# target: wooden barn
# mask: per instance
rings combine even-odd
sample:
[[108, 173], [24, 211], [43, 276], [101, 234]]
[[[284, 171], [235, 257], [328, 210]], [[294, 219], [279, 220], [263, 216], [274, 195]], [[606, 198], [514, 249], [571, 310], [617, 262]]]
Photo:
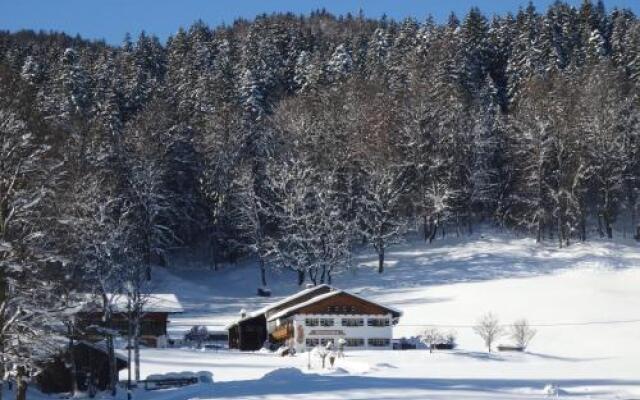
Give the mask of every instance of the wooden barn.
[[[167, 345], [167, 328], [170, 316], [184, 311], [182, 306], [174, 294], [151, 294], [147, 300], [143, 308], [143, 312], [141, 320], [141, 342], [148, 347], [163, 347]], [[96, 326], [105, 327], [103, 316], [101, 309], [101, 305], [93, 301], [88, 301], [81, 309], [78, 313], [79, 330], [89, 333], [93, 330], [89, 328]], [[114, 299], [111, 328], [119, 332], [124, 337], [127, 333], [128, 328], [127, 309], [127, 301], [125, 296], [116, 296]], [[93, 338], [89, 335], [84, 338], [91, 340], [100, 340], [100, 337]]]
[[267, 340], [266, 321], [264, 313], [254, 316], [245, 316], [228, 327], [229, 348], [233, 349], [237, 349], [245, 351], [251, 351], [260, 349]]
[[[108, 352], [104, 344], [82, 341], [75, 343], [74, 354], [76, 366], [76, 373], [78, 388], [83, 391], [87, 391], [90, 385], [100, 391], [108, 389], [110, 382]], [[72, 391], [72, 375], [69, 350], [65, 349], [56, 357], [44, 365], [42, 371], [36, 378], [36, 382], [43, 393], [64, 393]], [[127, 368], [127, 358], [116, 353], [116, 366], [119, 371]]]

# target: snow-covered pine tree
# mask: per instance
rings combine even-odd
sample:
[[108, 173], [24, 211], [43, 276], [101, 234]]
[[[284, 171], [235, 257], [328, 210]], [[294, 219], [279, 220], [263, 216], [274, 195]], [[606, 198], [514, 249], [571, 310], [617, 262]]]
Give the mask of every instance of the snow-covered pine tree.
[[57, 294], [57, 283], [53, 276], [64, 264], [55, 247], [55, 230], [58, 225], [59, 217], [54, 206], [59, 175], [62, 171], [53, 147], [54, 137], [39, 115], [30, 108], [34, 99], [29, 90], [14, 73], [3, 67], [0, 70], [0, 384], [9, 376], [17, 382], [16, 399], [25, 399], [28, 379], [37, 373], [42, 362], [52, 356], [55, 350], [51, 341], [60, 309]]

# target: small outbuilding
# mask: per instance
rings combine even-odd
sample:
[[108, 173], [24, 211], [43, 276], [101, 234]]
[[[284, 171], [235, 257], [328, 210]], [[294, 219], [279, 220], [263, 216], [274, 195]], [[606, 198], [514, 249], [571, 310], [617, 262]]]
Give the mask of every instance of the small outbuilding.
[[[167, 331], [170, 316], [184, 311], [182, 305], [174, 294], [159, 294], [155, 293], [148, 296], [143, 307], [140, 326], [141, 332], [141, 343], [149, 347], [164, 347], [168, 344]], [[79, 330], [87, 332], [91, 331], [90, 327], [98, 326], [107, 328], [104, 323], [101, 304], [90, 298], [77, 314], [79, 322]], [[113, 299], [111, 328], [117, 331], [121, 336], [126, 336], [128, 328], [127, 307], [127, 298], [123, 295], [116, 295]], [[99, 336], [95, 338], [88, 337], [91, 341], [100, 340]]]
[[228, 338], [229, 348], [234, 349], [238, 349], [244, 351], [252, 351], [260, 349], [267, 340], [266, 320], [264, 314], [257, 314], [259, 315], [244, 316], [239, 320], [228, 326]]
[[[83, 391], [88, 391], [90, 386], [100, 391], [109, 389], [110, 383], [109, 358], [106, 346], [101, 343], [93, 343], [85, 341], [76, 342], [73, 348], [76, 367], [76, 375], [78, 388]], [[37, 375], [36, 382], [42, 392], [47, 394], [54, 393], [67, 393], [73, 390], [71, 365], [69, 349], [67, 348], [58, 355], [44, 365], [41, 373]], [[116, 365], [118, 372], [127, 368], [127, 358], [116, 352]]]

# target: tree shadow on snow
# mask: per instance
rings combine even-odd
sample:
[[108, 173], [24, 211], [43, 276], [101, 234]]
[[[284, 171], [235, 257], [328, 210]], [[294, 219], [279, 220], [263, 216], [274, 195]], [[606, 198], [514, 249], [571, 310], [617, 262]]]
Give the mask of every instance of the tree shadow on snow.
[[[515, 379], [431, 379], [358, 376], [330, 376], [314, 374], [305, 374], [295, 368], [286, 368], [274, 371], [257, 380], [221, 382], [214, 385], [216, 397], [246, 398], [250, 396], [255, 397], [273, 395], [298, 395], [314, 393], [325, 393], [335, 391], [366, 390], [397, 390], [454, 391], [468, 391], [490, 393], [502, 393], [515, 390], [536, 390], [540, 391], [550, 382], [541, 380]], [[554, 384], [570, 392], [572, 387], [582, 387], [586, 386], [595, 387], [627, 386], [640, 385], [640, 380], [582, 379], [554, 380]], [[602, 389], [602, 393], [608, 392]], [[589, 394], [595, 393], [591, 390]]]
[[586, 357], [582, 358], [574, 357], [568, 357], [556, 356], [548, 354], [540, 353], [536, 353], [527, 351], [525, 354], [543, 359], [559, 361], [572, 362], [598, 361], [609, 359], [609, 357]]

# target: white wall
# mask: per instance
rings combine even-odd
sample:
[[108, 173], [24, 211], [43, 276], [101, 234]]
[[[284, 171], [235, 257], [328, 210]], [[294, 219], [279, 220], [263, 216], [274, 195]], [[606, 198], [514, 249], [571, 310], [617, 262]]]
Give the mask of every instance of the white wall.
[[[352, 349], [387, 349], [391, 348], [392, 330], [392, 317], [390, 314], [385, 316], [375, 315], [364, 315], [358, 314], [354, 315], [316, 314], [299, 314], [293, 316], [294, 332], [294, 340], [296, 351], [300, 352], [306, 349], [306, 339], [328, 339], [333, 340], [334, 345], [337, 345], [339, 338], [353, 338], [364, 339], [364, 347], [345, 347], [345, 351]], [[334, 320], [334, 325], [330, 327], [320, 326], [309, 327], [305, 325], [305, 318], [316, 318], [320, 319], [325, 318]], [[343, 318], [362, 318], [365, 326], [357, 327], [342, 326], [341, 322]], [[390, 326], [375, 327], [366, 325], [369, 318], [386, 318], [390, 321]], [[383, 347], [369, 346], [368, 341], [369, 338], [382, 339], [389, 339], [389, 345]], [[344, 335], [339, 335], [323, 333], [319, 334], [312, 334], [312, 331], [339, 331], [344, 333]], [[302, 324], [304, 332], [302, 343], [298, 342], [299, 334], [298, 326]]]

